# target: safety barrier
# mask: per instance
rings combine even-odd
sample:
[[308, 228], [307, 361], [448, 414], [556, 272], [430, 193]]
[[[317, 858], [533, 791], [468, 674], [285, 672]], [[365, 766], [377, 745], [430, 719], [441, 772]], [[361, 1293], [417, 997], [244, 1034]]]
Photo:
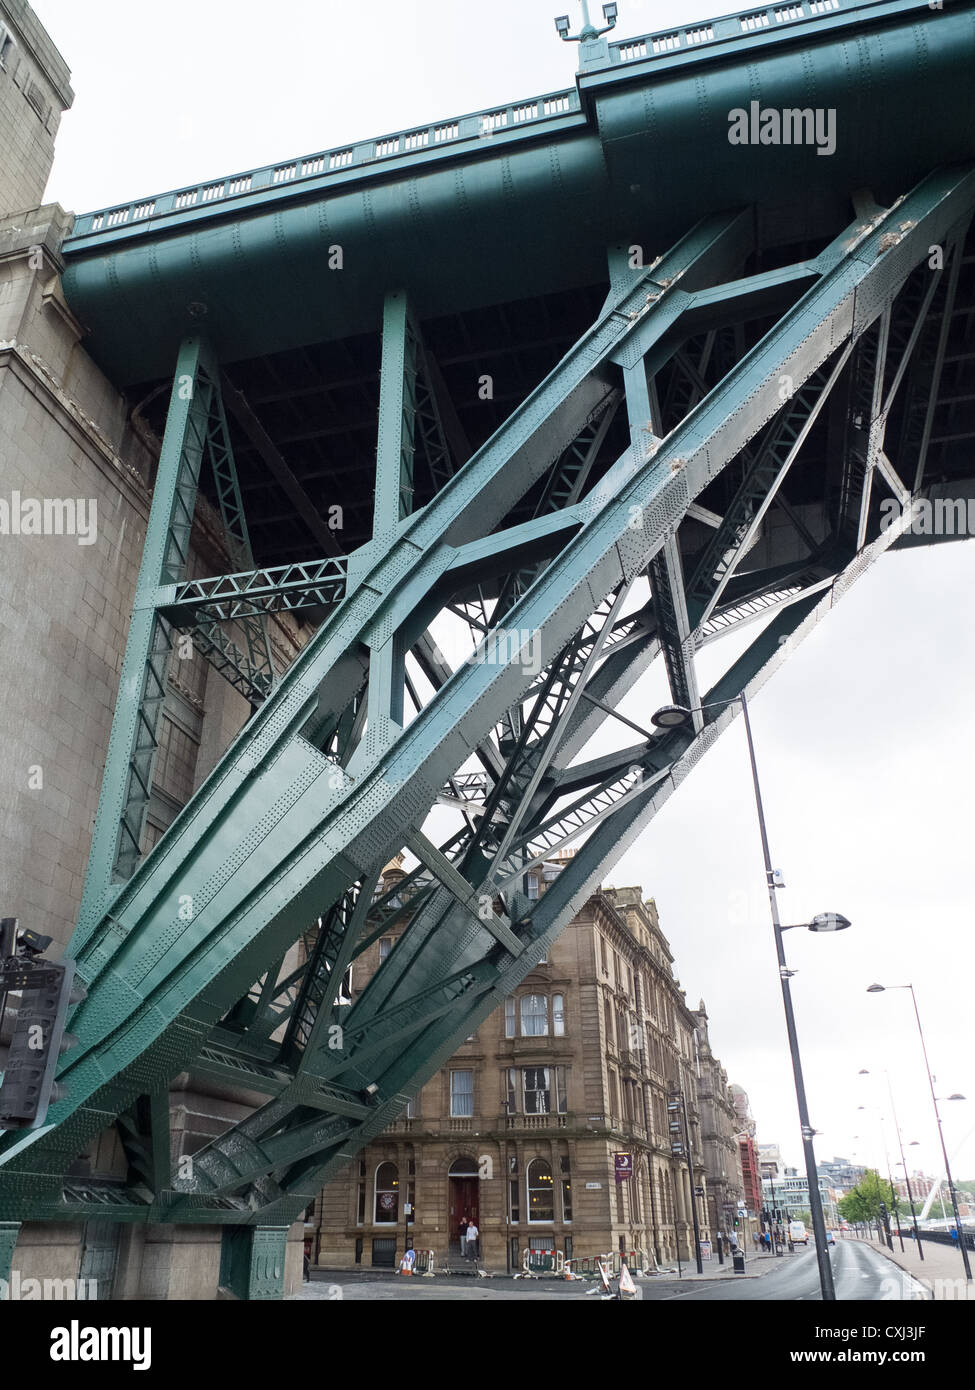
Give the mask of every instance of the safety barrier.
[[600, 1274], [598, 1266], [602, 1264], [611, 1275], [618, 1277], [622, 1263], [626, 1264], [632, 1276], [641, 1277], [653, 1271], [656, 1264], [646, 1251], [639, 1249], [621, 1252], [617, 1251], [588, 1257], [576, 1257], [564, 1261], [564, 1270], [575, 1277], [588, 1278], [598, 1278]]
[[433, 1249], [416, 1249], [414, 1252], [415, 1256], [414, 1273], [426, 1277], [435, 1277], [436, 1254]]
[[525, 1249], [522, 1253], [522, 1273], [514, 1277], [539, 1277], [545, 1275], [552, 1275], [556, 1277], [563, 1277], [566, 1266], [566, 1260], [563, 1252], [554, 1249], [546, 1250], [535, 1250]]

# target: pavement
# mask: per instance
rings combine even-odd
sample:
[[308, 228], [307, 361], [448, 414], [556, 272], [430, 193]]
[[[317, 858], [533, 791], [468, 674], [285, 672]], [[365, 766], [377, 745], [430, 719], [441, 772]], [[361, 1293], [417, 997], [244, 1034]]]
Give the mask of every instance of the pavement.
[[[975, 1301], [975, 1283], [966, 1283], [962, 1256], [957, 1248], [922, 1240], [923, 1254], [922, 1260], [912, 1239], [904, 1238], [905, 1249], [901, 1253], [899, 1237], [893, 1236], [893, 1251], [876, 1238], [870, 1239], [846, 1236], [846, 1240], [853, 1241], [877, 1252], [903, 1272], [905, 1276], [923, 1285], [930, 1297], [937, 1301]], [[975, 1252], [969, 1252], [970, 1264], [975, 1268]]]

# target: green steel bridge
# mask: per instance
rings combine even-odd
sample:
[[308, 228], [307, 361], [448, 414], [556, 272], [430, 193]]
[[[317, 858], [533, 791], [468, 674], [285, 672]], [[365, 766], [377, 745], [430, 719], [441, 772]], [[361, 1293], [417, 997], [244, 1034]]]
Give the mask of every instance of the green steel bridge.
[[[66, 296], [96, 360], [163, 437], [80, 918], [69, 951], [87, 988], [45, 1126], [0, 1137], [0, 1219], [9, 1237], [21, 1220], [219, 1223], [241, 1269], [279, 1245], [323, 1183], [372, 1138], [535, 965], [580, 905], [737, 713], [737, 705], [696, 713], [687, 727], [644, 735], [613, 718], [613, 706], [659, 655], [675, 702], [693, 708], [757, 690], [872, 561], [893, 545], [913, 544], [910, 504], [975, 494], [975, 252], [968, 232], [975, 204], [975, 0], [797, 0], [621, 42], [584, 35], [577, 86], [79, 216], [64, 247]], [[251, 718], [158, 844], [144, 852], [157, 737], [174, 643], [186, 636], [249, 701]], [[167, 1084], [180, 1071], [263, 1096], [263, 1104], [196, 1154], [190, 1178], [171, 1167]], [[189, 535], [200, 492], [221, 512], [230, 573], [189, 577]], [[131, 1163], [128, 1183], [87, 1182], [71, 1174], [75, 1154], [115, 1123]], [[340, 989], [350, 963], [406, 911], [409, 923], [379, 971], [349, 1005]], [[698, 687], [696, 653], [753, 623], [753, 636], [710, 691]], [[273, 669], [266, 619], [287, 609], [309, 636], [290, 670]], [[808, 112], [836, 137], [789, 145], [766, 112]], [[525, 873], [566, 847], [577, 851], [541, 898], [528, 898]], [[402, 851], [408, 875], [384, 895], [382, 868]], [[733, 111], [748, 114], [742, 144], [729, 139]]]

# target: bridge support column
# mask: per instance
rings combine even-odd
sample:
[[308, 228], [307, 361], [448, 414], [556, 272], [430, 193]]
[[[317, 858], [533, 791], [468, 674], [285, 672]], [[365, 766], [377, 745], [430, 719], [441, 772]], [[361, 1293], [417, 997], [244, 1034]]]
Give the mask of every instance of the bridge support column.
[[14, 1251], [22, 1224], [18, 1222], [0, 1222], [0, 1281], [9, 1281], [11, 1272]]
[[279, 1300], [284, 1298], [289, 1226], [275, 1227], [238, 1227], [226, 1229], [223, 1234], [220, 1283], [239, 1299], [245, 1301], [264, 1301]]

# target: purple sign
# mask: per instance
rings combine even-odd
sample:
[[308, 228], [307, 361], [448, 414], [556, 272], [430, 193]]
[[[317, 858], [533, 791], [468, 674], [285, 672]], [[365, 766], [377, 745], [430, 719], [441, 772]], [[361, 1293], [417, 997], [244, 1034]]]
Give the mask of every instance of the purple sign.
[[628, 1153], [614, 1153], [614, 1160], [615, 1176], [617, 1183], [629, 1179], [633, 1176], [633, 1161], [632, 1154]]

